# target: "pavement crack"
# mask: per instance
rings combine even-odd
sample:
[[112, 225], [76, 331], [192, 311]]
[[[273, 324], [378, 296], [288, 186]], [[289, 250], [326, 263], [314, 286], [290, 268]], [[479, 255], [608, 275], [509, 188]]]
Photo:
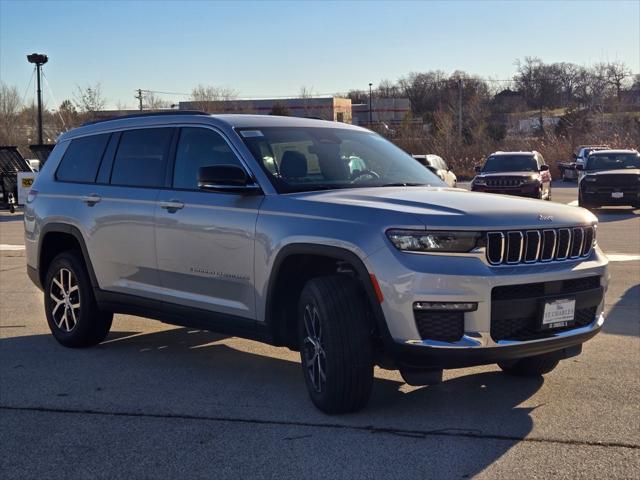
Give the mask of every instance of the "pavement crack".
[[155, 413], [98, 410], [94, 409], [78, 409], [51, 407], [26, 407], [6, 405], [0, 405], [0, 410], [11, 411], [49, 413], [87, 415], [157, 419], [190, 420], [216, 422], [223, 422], [243, 424], [292, 426], [385, 434], [415, 438], [425, 438], [436, 436], [526, 442], [601, 447], [623, 448], [640, 450], [640, 445], [626, 442], [577, 440], [540, 437], [530, 437], [485, 433], [480, 430], [471, 430], [456, 428], [445, 428], [429, 430], [415, 430], [387, 427], [378, 427], [370, 425], [353, 425], [337, 423], [327, 423], [279, 420], [185, 414]]

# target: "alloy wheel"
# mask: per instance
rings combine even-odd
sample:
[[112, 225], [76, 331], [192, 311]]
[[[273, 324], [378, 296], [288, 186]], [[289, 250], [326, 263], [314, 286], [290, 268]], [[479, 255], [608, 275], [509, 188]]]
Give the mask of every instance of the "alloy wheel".
[[310, 381], [314, 389], [317, 393], [321, 393], [326, 383], [326, 354], [322, 342], [322, 328], [319, 314], [317, 308], [312, 305], [306, 305], [304, 315], [305, 338], [303, 340], [304, 362], [304, 366]]
[[77, 325], [80, 312], [80, 293], [77, 279], [72, 271], [66, 268], [61, 268], [53, 278], [49, 290], [49, 296], [52, 301], [51, 314], [55, 324], [62, 331], [68, 333], [72, 331]]

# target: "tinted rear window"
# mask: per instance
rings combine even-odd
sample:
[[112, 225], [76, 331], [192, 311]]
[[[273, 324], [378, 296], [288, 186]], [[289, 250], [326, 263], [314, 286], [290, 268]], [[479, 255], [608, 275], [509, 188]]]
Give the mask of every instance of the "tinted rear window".
[[159, 187], [164, 184], [166, 160], [174, 128], [153, 128], [127, 131], [122, 134], [115, 158], [110, 184], [128, 186]]
[[98, 169], [103, 155], [110, 136], [110, 134], [103, 134], [79, 138], [72, 140], [64, 155], [56, 173], [56, 178], [61, 181], [80, 182], [86, 182], [90, 183], [95, 182]]

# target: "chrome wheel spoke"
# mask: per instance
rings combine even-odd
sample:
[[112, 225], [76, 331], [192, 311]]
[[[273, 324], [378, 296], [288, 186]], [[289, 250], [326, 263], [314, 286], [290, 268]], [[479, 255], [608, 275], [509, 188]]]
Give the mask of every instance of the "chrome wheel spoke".
[[326, 379], [326, 354], [322, 345], [322, 327], [320, 317], [317, 308], [308, 304], [305, 308], [303, 321], [306, 335], [302, 341], [303, 345], [304, 365], [306, 371], [310, 382], [316, 392], [321, 393]]

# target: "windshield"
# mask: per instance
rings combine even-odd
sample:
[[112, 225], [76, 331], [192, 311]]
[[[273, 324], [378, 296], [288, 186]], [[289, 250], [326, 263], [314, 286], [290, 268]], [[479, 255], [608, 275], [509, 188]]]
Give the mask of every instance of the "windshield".
[[497, 155], [488, 157], [481, 171], [485, 173], [492, 172], [508, 172], [531, 171], [538, 171], [537, 163], [534, 157], [529, 155]]
[[338, 128], [290, 127], [268, 127], [239, 130], [240, 135], [257, 161], [269, 176], [279, 192], [284, 193], [339, 188], [354, 188], [384, 186], [414, 186], [419, 185], [444, 186], [443, 182], [429, 170], [396, 146], [374, 133]]
[[586, 169], [589, 170], [609, 170], [633, 168], [640, 168], [640, 155], [629, 153], [621, 153], [617, 154], [593, 154], [588, 157]]

